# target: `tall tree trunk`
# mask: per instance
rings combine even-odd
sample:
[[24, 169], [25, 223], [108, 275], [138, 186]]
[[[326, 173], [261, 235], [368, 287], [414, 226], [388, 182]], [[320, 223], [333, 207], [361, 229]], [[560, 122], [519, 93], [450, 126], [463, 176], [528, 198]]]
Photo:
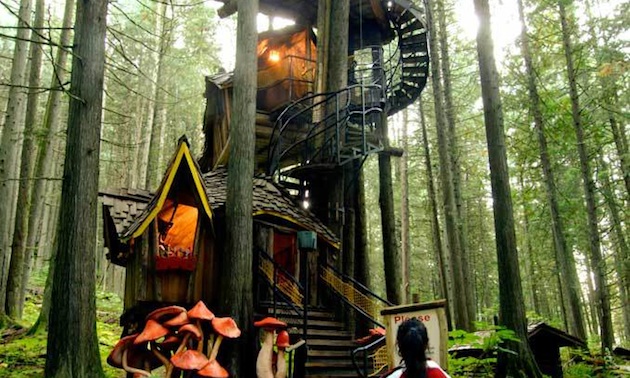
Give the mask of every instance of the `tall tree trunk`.
[[[452, 279], [453, 287], [463, 288], [473, 283], [466, 281], [463, 271], [461, 251], [457, 225], [457, 210], [453, 185], [448, 136], [446, 132], [446, 123], [444, 110], [442, 86], [440, 80], [440, 58], [438, 54], [438, 47], [435, 23], [433, 19], [434, 10], [430, 2], [425, 0], [427, 12], [427, 23], [429, 27], [429, 40], [431, 64], [431, 72], [438, 143], [438, 148], [440, 167], [440, 177], [443, 195], [443, 204], [448, 250], [452, 271]], [[454, 324], [456, 328], [473, 331], [473, 319], [468, 318], [468, 302], [466, 295], [466, 290], [453, 290], [454, 318]]]
[[[66, 79], [66, 65], [68, 53], [68, 48], [57, 48], [50, 87], [55, 89], [50, 91], [47, 102], [43, 120], [42, 135], [39, 145], [34, 177], [34, 185], [31, 195], [31, 206], [28, 223], [28, 233], [27, 246], [38, 253], [41, 246], [46, 244], [41, 242], [42, 226], [48, 182], [47, 178], [53, 176], [55, 160], [54, 156], [55, 142], [62, 125], [60, 121], [61, 103], [61, 97]], [[75, 0], [66, 0], [59, 43], [60, 47], [70, 45], [71, 31], [74, 19]], [[56, 224], [57, 218], [51, 220]], [[25, 266], [25, 270], [31, 267]]]
[[166, 51], [170, 43], [170, 34], [171, 30], [166, 28], [166, 12], [167, 8], [166, 3], [160, 2], [156, 4], [159, 10], [157, 13], [156, 30], [159, 39], [157, 43], [158, 49], [156, 57], [155, 75], [152, 79], [152, 89], [153, 91], [149, 108], [150, 118], [150, 137], [148, 149], [147, 171], [145, 188], [149, 190], [155, 190], [159, 182], [160, 176], [159, 166], [162, 153], [163, 128], [165, 120], [161, 117], [164, 100], [163, 77], [163, 62]]
[[630, 272], [627, 268], [630, 264], [630, 249], [624, 233], [623, 224], [620, 217], [620, 212], [617, 204], [615, 200], [615, 196], [612, 184], [610, 180], [610, 171], [608, 165], [600, 155], [600, 165], [602, 169], [601, 175], [603, 183], [603, 193], [604, 197], [612, 224], [612, 230], [616, 246], [617, 253], [613, 253], [615, 264], [615, 268], [618, 279], [618, 283], [619, 297], [624, 328], [623, 337], [626, 341], [630, 341], [630, 276]]
[[0, 142], [0, 287], [0, 318], [5, 312], [5, 308], [7, 289], [7, 279], [11, 254], [10, 249], [15, 201], [15, 193], [19, 171], [19, 159], [21, 155], [22, 138], [25, 112], [24, 108], [27, 95], [24, 88], [27, 84], [26, 77], [26, 72], [28, 53], [28, 41], [30, 37], [30, 30], [28, 26], [31, 16], [31, 0], [21, 0], [18, 15], [17, 31], [10, 76], [10, 82], [11, 86], [9, 90], [5, 117]]
[[365, 204], [366, 198], [365, 199], [364, 175], [363, 170], [360, 166], [359, 169], [357, 181], [357, 191], [355, 201], [355, 220], [356, 224], [355, 229], [355, 279], [367, 287], [369, 287], [370, 267], [368, 253], [367, 228], [367, 217]]
[[535, 258], [534, 254], [534, 250], [531, 244], [531, 239], [529, 235], [529, 215], [526, 206], [523, 206], [523, 231], [527, 252], [526, 266], [526, 270], [532, 298], [532, 308], [536, 314], [541, 314], [541, 309], [539, 295], [540, 290], [538, 287], [538, 280], [535, 273], [538, 270], [534, 269], [534, 262]]
[[408, 109], [403, 110], [402, 133], [402, 147], [404, 151], [403, 156], [399, 159], [400, 171], [401, 197], [401, 254], [402, 276], [402, 290], [404, 303], [408, 303], [411, 298], [409, 277], [410, 247], [409, 224], [409, 190], [408, 167], [409, 144], [408, 141], [408, 127], [407, 123], [409, 122]]
[[233, 317], [243, 332], [238, 344], [234, 344], [230, 351], [229, 368], [236, 377], [247, 377], [254, 376], [253, 366], [255, 346], [253, 328], [253, 253], [252, 194], [255, 159], [254, 153], [255, 143], [256, 92], [257, 84], [257, 60], [256, 56], [258, 0], [240, 0], [238, 6], [236, 65], [234, 74], [233, 115], [230, 127], [230, 157], [228, 168], [226, 211], [226, 249], [222, 258], [224, 270], [221, 286], [221, 310]]
[[611, 350], [614, 340], [611, 315], [609, 291], [606, 278], [606, 264], [602, 257], [597, 216], [597, 206], [595, 196], [595, 183], [592, 177], [588, 154], [586, 150], [586, 144], [580, 111], [579, 97], [577, 91], [576, 72], [574, 67], [572, 47], [569, 27], [564, 4], [562, 0], [558, 2], [562, 30], [563, 44], [566, 61], [573, 122], [576, 134], [578, 152], [588, 219], [589, 250], [592, 267], [594, 269], [597, 298], [599, 309], [598, 313], [600, 324], [602, 348]]
[[[31, 203], [30, 193], [32, 186], [31, 178], [33, 169], [36, 129], [35, 125], [38, 106], [39, 90], [41, 73], [42, 49], [39, 43], [43, 40], [38, 33], [33, 33], [30, 49], [31, 60], [29, 78], [29, 92], [27, 98], [26, 114], [24, 130], [24, 140], [21, 155], [20, 177], [16, 207], [15, 220], [11, 250], [11, 258], [9, 268], [7, 288], [6, 311], [9, 316], [14, 319], [21, 319], [22, 315], [26, 288], [32, 251], [27, 248], [26, 241], [28, 229], [28, 216]], [[34, 24], [35, 30], [42, 30], [44, 23], [44, 0], [37, 0]]]
[[102, 112], [107, 4], [107, 0], [80, 0], [77, 4], [72, 68], [67, 139], [58, 234], [58, 244], [53, 283], [45, 373], [47, 377], [103, 377], [96, 330], [95, 282], [95, 250], [101, 120]]
[[[448, 151], [450, 158], [450, 168], [452, 172], [453, 191], [455, 204], [457, 210], [456, 215], [457, 235], [459, 239], [459, 251], [462, 263], [462, 272], [465, 281], [470, 283], [474, 282], [470, 268], [471, 267], [468, 246], [466, 221], [465, 210], [463, 205], [462, 192], [461, 167], [459, 161], [459, 153], [456, 128], [455, 107], [452, 92], [452, 85], [450, 59], [448, 48], [448, 41], [446, 25], [446, 10], [444, 4], [444, 0], [437, 1], [438, 36], [439, 37], [441, 70], [443, 84], [444, 100], [444, 110], [446, 118], [447, 127], [446, 132], [448, 136]], [[476, 314], [475, 287], [472, 283], [464, 286], [466, 298], [466, 307], [468, 311], [468, 317], [470, 322], [474, 321]]]
[[[452, 282], [448, 277], [451, 275], [447, 272], [450, 268], [446, 260], [442, 246], [441, 233], [438, 212], [437, 197], [434, 182], [432, 165], [427, 134], [425, 117], [422, 98], [418, 102], [419, 108], [422, 138], [426, 173], [427, 177], [427, 188], [429, 199], [429, 205], [431, 216], [432, 242], [434, 254], [439, 270], [439, 289], [440, 298], [446, 299], [447, 303], [451, 303], [450, 299], [454, 297]], [[453, 317], [449, 315], [449, 320]]]
[[552, 233], [554, 240], [554, 247], [556, 254], [556, 263], [558, 267], [561, 281], [561, 290], [565, 291], [565, 295], [568, 306], [567, 318], [570, 332], [582, 340], [586, 340], [586, 333], [581, 311], [580, 294], [580, 287], [573, 255], [566, 242], [563, 222], [560, 212], [557, 196], [556, 184], [551, 162], [548, 151], [545, 130], [545, 124], [541, 109], [540, 99], [536, 83], [536, 76], [533, 65], [524, 13], [522, 0], [518, 0], [519, 15], [521, 23], [521, 49], [526, 69], [530, 113], [534, 121], [534, 125], [538, 138], [539, 150], [547, 201], [550, 211]]
[[[393, 195], [392, 173], [391, 158], [389, 154], [383, 153], [378, 155], [379, 171], [379, 202], [381, 213], [382, 236], [385, 277], [387, 299], [394, 304], [402, 304], [404, 300], [401, 282], [402, 282], [401, 271], [401, 258], [396, 237], [396, 228]], [[386, 150], [389, 146], [387, 113], [383, 112], [380, 117], [379, 126], [383, 145]]]
[[512, 203], [506, 152], [502, 106], [499, 90], [498, 75], [494, 58], [490, 11], [487, 0], [475, 0], [474, 4], [479, 23], [477, 35], [477, 45], [483, 104], [493, 202], [495, 232], [499, 278], [500, 324], [514, 331], [520, 342], [512, 342], [508, 344], [517, 354], [499, 353], [497, 377], [509, 376], [542, 377], [528, 343], [525, 313], [514, 224]]

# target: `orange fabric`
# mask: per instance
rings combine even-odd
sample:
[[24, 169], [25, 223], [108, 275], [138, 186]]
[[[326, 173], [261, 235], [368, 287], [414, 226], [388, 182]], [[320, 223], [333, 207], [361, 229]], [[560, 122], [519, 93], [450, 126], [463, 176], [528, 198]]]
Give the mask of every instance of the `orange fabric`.
[[168, 231], [163, 241], [164, 243], [172, 248], [182, 248], [193, 252], [193, 247], [198, 217], [198, 209], [194, 207], [178, 204], [174, 217], [172, 219], [174, 207], [173, 201], [167, 200], [158, 216], [164, 223], [172, 222], [173, 224]]

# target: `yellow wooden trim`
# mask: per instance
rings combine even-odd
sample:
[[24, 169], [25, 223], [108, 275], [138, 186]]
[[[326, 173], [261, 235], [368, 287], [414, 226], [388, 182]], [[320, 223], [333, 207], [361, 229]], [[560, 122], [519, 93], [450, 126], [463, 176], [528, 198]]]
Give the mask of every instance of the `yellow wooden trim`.
[[[264, 215], [269, 215], [283, 219], [299, 226], [306, 229], [312, 229], [307, 226], [293, 218], [287, 215], [278, 212], [266, 210], [259, 210], [254, 212], [253, 216]], [[340, 244], [332, 241], [326, 238], [322, 235], [320, 235], [322, 239], [328, 243], [331, 246], [337, 249], [340, 249]]]
[[131, 236], [131, 238], [136, 238], [143, 234], [146, 229], [162, 208], [167, 197], [182, 160], [185, 157], [190, 169], [196, 188], [199, 192], [203, 208], [210, 220], [212, 220], [212, 213], [207, 200], [207, 195], [204, 190], [198, 172], [186, 143], [182, 142], [176, 155], [175, 159], [169, 169], [169, 173], [164, 184], [161, 189], [157, 203], [143, 222]]

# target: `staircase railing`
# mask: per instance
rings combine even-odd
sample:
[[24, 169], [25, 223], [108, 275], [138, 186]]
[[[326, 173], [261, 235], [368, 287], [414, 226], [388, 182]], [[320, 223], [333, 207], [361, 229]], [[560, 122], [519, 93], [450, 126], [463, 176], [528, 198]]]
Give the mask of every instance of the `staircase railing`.
[[[344, 155], [344, 148], [355, 148], [363, 154], [368, 152], [368, 138], [366, 134], [373, 132], [374, 126], [370, 115], [382, 112], [384, 99], [381, 85], [373, 84], [356, 84], [334, 92], [309, 95], [291, 104], [277, 117], [270, 139], [268, 157], [268, 174], [273, 175], [285, 165], [294, 165], [320, 163], [330, 163], [339, 165], [349, 161]], [[361, 130], [360, 140], [350, 145], [348, 141], [348, 130], [356, 123]], [[286, 164], [292, 159], [292, 164]]]
[[[393, 305], [392, 303], [382, 298], [373, 292], [368, 288], [353, 278], [342, 273], [330, 265], [327, 264], [320, 267], [320, 276], [322, 281], [327, 284], [331, 292], [352, 308], [365, 319], [370, 322], [379, 327], [384, 328], [384, 322], [380, 313], [382, 309]], [[369, 344], [355, 349], [352, 353], [353, 364], [358, 374], [362, 377], [368, 377], [382, 371], [387, 367], [387, 363], [385, 341], [385, 336], [376, 339]], [[361, 357], [362, 365], [357, 362], [359, 357]]]
[[[381, 336], [368, 344], [355, 349], [351, 352], [352, 362], [359, 376], [363, 378], [375, 376], [382, 373], [388, 366], [388, 359], [386, 345], [386, 336]], [[361, 364], [358, 363], [360, 359]]]
[[303, 333], [303, 339], [307, 341], [308, 308], [304, 294], [305, 290], [298, 280], [294, 277], [285, 269], [281, 266], [270, 256], [259, 248], [257, 251], [259, 272], [265, 283], [269, 286], [272, 291], [272, 306], [273, 316], [277, 318], [278, 299], [302, 319]]

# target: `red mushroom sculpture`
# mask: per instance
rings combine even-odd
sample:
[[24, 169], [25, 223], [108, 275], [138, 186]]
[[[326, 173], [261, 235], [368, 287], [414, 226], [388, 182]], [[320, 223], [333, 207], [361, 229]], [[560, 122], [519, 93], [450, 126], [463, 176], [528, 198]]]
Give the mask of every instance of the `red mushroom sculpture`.
[[240, 330], [233, 319], [228, 317], [215, 317], [212, 321], [212, 325], [218, 336], [213, 346], [212, 351], [209, 358], [211, 361], [216, 359], [221, 343], [224, 337], [231, 338], [238, 338], [241, 334]]
[[258, 378], [272, 378], [274, 377], [272, 365], [273, 351], [273, 341], [274, 331], [277, 329], [286, 328], [287, 324], [273, 317], [268, 317], [254, 323], [254, 327], [262, 328], [264, 332], [263, 342], [257, 358], [256, 367], [256, 373]]
[[229, 377], [229, 372], [219, 364], [217, 360], [210, 360], [205, 367], [197, 372], [197, 375], [202, 377], [219, 378], [225, 378]]
[[276, 341], [277, 351], [277, 369], [275, 374], [275, 378], [286, 378], [287, 374], [287, 364], [285, 359], [284, 350], [290, 346], [289, 335], [286, 330], [281, 330], [278, 334]]
[[137, 374], [148, 377], [151, 375], [150, 372], [131, 366], [129, 366], [128, 361], [129, 353], [129, 349], [133, 347], [134, 341], [139, 334], [134, 334], [121, 338], [110, 353], [107, 359], [107, 363], [112, 366], [117, 368], [121, 368], [128, 372], [128, 373]]
[[[203, 330], [201, 326], [201, 321], [206, 321], [210, 322], [216, 317], [205, 305], [202, 301], [198, 301], [196, 305], [187, 312], [187, 316], [190, 320], [194, 320], [197, 327], [202, 334], [201, 338], [198, 344], [197, 351], [202, 352], [203, 348]], [[210, 350], [211, 342], [209, 339], [208, 346], [208, 354]]]

